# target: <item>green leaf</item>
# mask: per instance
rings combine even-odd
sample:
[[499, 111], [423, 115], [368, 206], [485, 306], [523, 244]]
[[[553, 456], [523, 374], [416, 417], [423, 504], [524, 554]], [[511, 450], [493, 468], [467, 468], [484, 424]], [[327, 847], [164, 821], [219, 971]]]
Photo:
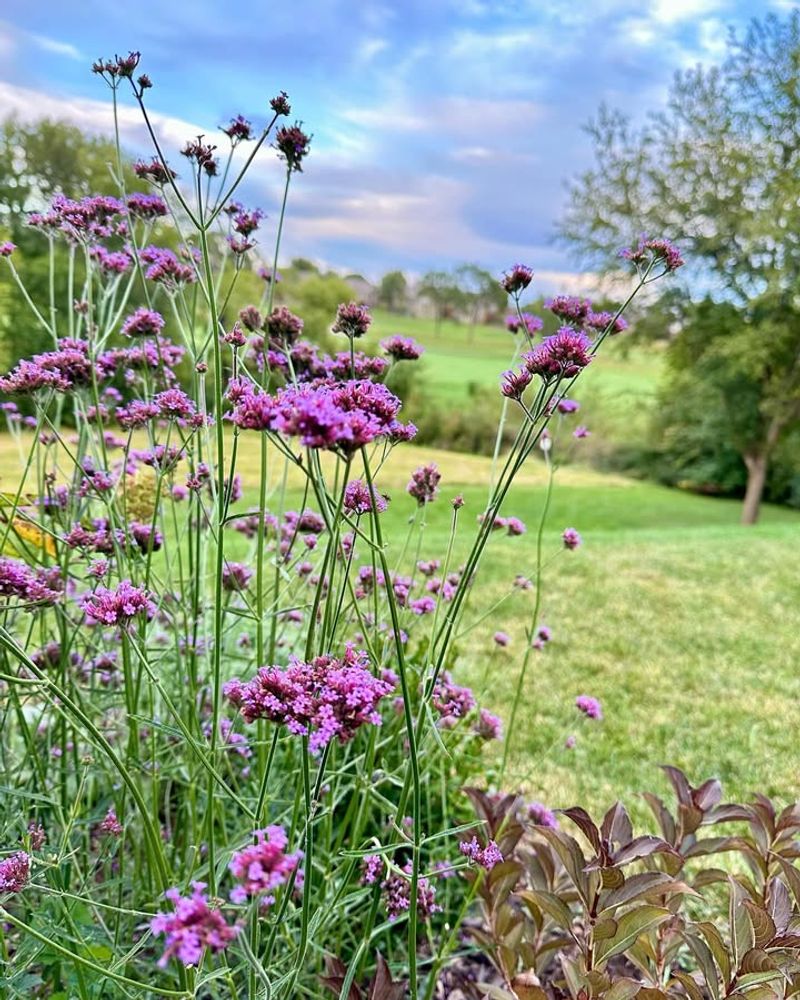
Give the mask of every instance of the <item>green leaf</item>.
[[536, 905], [554, 921], [559, 927], [568, 930], [572, 927], [574, 918], [568, 906], [559, 896], [544, 890], [523, 890], [515, 895]]
[[649, 904], [645, 904], [627, 912], [619, 919], [617, 931], [612, 939], [600, 945], [597, 950], [597, 960], [606, 960], [614, 955], [619, 954], [636, 941], [639, 936], [650, 928], [658, 925], [672, 916], [669, 910]]

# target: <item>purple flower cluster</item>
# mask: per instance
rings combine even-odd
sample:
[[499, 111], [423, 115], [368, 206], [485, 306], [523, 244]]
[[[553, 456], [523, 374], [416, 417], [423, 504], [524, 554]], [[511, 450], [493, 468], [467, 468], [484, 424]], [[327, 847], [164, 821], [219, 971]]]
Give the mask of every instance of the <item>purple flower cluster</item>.
[[560, 295], [546, 301], [544, 306], [556, 316], [571, 325], [579, 327], [583, 325], [591, 311], [591, 304], [590, 300], [574, 296]]
[[89, 623], [110, 626], [127, 626], [131, 619], [143, 613], [150, 619], [155, 613], [155, 606], [148, 592], [144, 589], [133, 585], [130, 580], [122, 580], [114, 590], [101, 587], [83, 597], [81, 604]]
[[471, 840], [460, 842], [459, 849], [461, 854], [468, 858], [470, 862], [489, 871], [504, 860], [503, 855], [495, 841], [489, 840], [486, 846], [482, 846], [474, 835]]
[[407, 491], [417, 502], [419, 506], [423, 506], [434, 501], [439, 491], [439, 483], [441, 479], [441, 475], [435, 462], [415, 469], [407, 486]]
[[0, 557], [0, 597], [16, 597], [33, 604], [53, 604], [59, 599], [61, 586], [60, 572], [57, 567], [50, 570], [34, 569], [20, 560], [9, 557]]
[[673, 272], [685, 264], [678, 248], [668, 240], [664, 238], [649, 238], [642, 236], [636, 246], [621, 250], [619, 256], [634, 263], [638, 268], [645, 267], [651, 263], [658, 262], [662, 263], [666, 272]]
[[9, 393], [31, 393], [43, 388], [64, 392], [90, 383], [92, 368], [88, 353], [88, 346], [85, 341], [66, 339], [58, 341], [58, 349], [35, 355], [30, 359], [24, 359], [7, 375], [0, 378], [0, 390]]
[[341, 333], [352, 339], [361, 337], [366, 334], [372, 321], [368, 308], [361, 304], [352, 302], [347, 304], [340, 304], [337, 310], [336, 319], [331, 329], [335, 333]]
[[[301, 123], [296, 123], [291, 126], [285, 126], [278, 129], [274, 146], [278, 151], [279, 157], [285, 161], [289, 170], [302, 172], [302, 163], [308, 153], [312, 137], [305, 133], [301, 127]], [[284, 110], [278, 111], [273, 107], [277, 114], [284, 114]], [[284, 105], [288, 110], [288, 102]]]
[[191, 895], [183, 898], [177, 888], [169, 889], [164, 895], [174, 905], [174, 913], [159, 913], [151, 920], [150, 927], [154, 935], [166, 935], [166, 947], [158, 963], [159, 967], [164, 968], [171, 958], [176, 957], [185, 967], [199, 965], [205, 947], [216, 953], [227, 948], [239, 933], [239, 927], [228, 925], [219, 910], [212, 909], [207, 895], [203, 890], [207, 887], [201, 882], [193, 882]]
[[[254, 831], [255, 843], [234, 853], [228, 867], [239, 883], [229, 895], [234, 903], [245, 903], [250, 898], [258, 896], [262, 906], [274, 903], [273, 891], [287, 882], [299, 864], [302, 856], [300, 852], [287, 854], [286, 849], [289, 840], [283, 827], [274, 825]], [[302, 873], [298, 872], [294, 884], [302, 884]]]
[[126, 318], [121, 327], [121, 333], [129, 337], [158, 336], [163, 328], [165, 323], [163, 316], [156, 311], [141, 306], [133, 313]]
[[531, 268], [521, 264], [517, 264], [512, 267], [510, 271], [505, 272], [501, 281], [501, 286], [509, 294], [515, 295], [527, 288], [533, 277], [533, 272]]
[[[398, 873], [391, 873], [382, 884], [384, 892], [384, 902], [389, 920], [393, 921], [410, 909], [412, 866], [410, 862], [403, 867], [404, 876]], [[417, 913], [422, 920], [427, 920], [435, 913], [441, 911], [441, 907], [435, 903], [436, 891], [427, 877], [419, 877], [417, 885]]]
[[601, 705], [597, 699], [591, 696], [583, 694], [576, 697], [575, 704], [579, 711], [587, 717], [591, 719], [602, 720], [603, 716]]
[[100, 833], [116, 838], [121, 836], [124, 829], [118, 818], [117, 814], [113, 808], [109, 808], [103, 820], [99, 823], [97, 828]]
[[505, 322], [506, 328], [510, 333], [515, 334], [521, 330], [525, 330], [528, 335], [532, 336], [543, 328], [543, 320], [539, 317], [527, 312], [523, 312], [518, 315], [512, 314], [507, 316]]
[[545, 338], [542, 343], [523, 356], [524, 367], [532, 375], [540, 375], [545, 381], [560, 377], [570, 378], [576, 375], [592, 361], [591, 350], [592, 342], [587, 335], [568, 326], [559, 329], [553, 336]]
[[444, 728], [451, 728], [462, 718], [466, 716], [475, 709], [476, 705], [474, 694], [470, 688], [456, 685], [453, 681], [450, 673], [445, 671], [437, 681], [432, 694], [431, 704], [440, 717], [440, 725]]
[[161, 162], [156, 156], [151, 161], [145, 161], [139, 160], [134, 163], [133, 170], [136, 176], [143, 180], [146, 180], [158, 186], [165, 186], [171, 179], [175, 179], [177, 175], [173, 170]]
[[412, 338], [399, 335], [394, 335], [381, 341], [380, 345], [383, 350], [396, 361], [407, 360], [418, 360], [424, 352], [424, 348]]
[[534, 801], [528, 804], [527, 810], [528, 818], [536, 825], [551, 828], [557, 828], [559, 824], [555, 814], [543, 804], [537, 801]]
[[19, 851], [0, 861], [0, 893], [19, 893], [24, 889], [28, 881], [30, 872], [30, 857], [25, 851]]
[[576, 550], [582, 543], [582, 537], [576, 529], [569, 527], [562, 532], [562, 540], [565, 547], [569, 550]]
[[386, 498], [380, 494], [373, 488], [371, 493], [368, 484], [359, 479], [348, 482], [344, 490], [343, 509], [359, 515], [365, 515], [374, 509], [378, 513], [384, 512], [388, 505]]
[[254, 572], [242, 563], [234, 562], [226, 562], [222, 570], [222, 584], [224, 589], [230, 592], [236, 592], [243, 591], [247, 586]]
[[295, 735], [309, 735], [311, 751], [318, 752], [335, 737], [342, 743], [351, 740], [363, 724], [381, 725], [378, 703], [393, 690], [393, 684], [370, 673], [368, 655], [349, 646], [340, 659], [329, 656], [321, 656], [308, 663], [293, 658], [285, 669], [275, 666], [261, 668], [253, 679], [245, 683], [235, 679], [225, 685], [224, 694], [239, 710], [248, 723], [262, 718], [285, 726]]
[[121, 234], [116, 220], [126, 213], [125, 205], [118, 199], [110, 196], [89, 196], [77, 201], [58, 194], [53, 200], [48, 211], [44, 213], [31, 213], [28, 218], [28, 224], [35, 228], [60, 232], [72, 241], [86, 241], [91, 239], [106, 238]]
[[396, 418], [402, 403], [385, 386], [363, 379], [334, 384], [304, 384], [287, 386], [272, 396], [248, 385], [237, 385], [234, 392], [229, 388], [228, 397], [235, 404], [231, 417], [233, 423], [242, 428], [275, 431], [289, 437], [298, 437], [305, 447], [336, 450], [349, 453], [382, 437], [392, 440], [405, 440], [415, 432], [413, 425], [402, 425]]

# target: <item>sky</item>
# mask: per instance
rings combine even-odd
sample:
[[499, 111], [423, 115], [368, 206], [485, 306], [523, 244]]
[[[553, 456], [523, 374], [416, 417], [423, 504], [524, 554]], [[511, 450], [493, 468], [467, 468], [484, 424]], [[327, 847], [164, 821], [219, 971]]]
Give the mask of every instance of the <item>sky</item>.
[[[268, 118], [268, 99], [283, 89], [314, 141], [302, 173], [292, 179], [283, 256], [307, 256], [326, 266], [374, 277], [399, 267], [414, 275], [468, 260], [497, 272], [520, 260], [534, 267], [546, 292], [581, 288], [578, 263], [553, 238], [569, 178], [591, 163], [591, 149], [582, 127], [603, 101], [640, 118], [663, 102], [672, 76], [678, 69], [721, 60], [729, 28], [741, 30], [754, 15], [785, 14], [799, 5], [792, 0], [333, 0], [297, 0], [287, 3], [247, 0], [139, 0], [134, 4], [113, 4], [105, 0], [4, 0], [0, 7], [0, 116], [64, 118], [91, 132], [110, 134], [112, 123], [108, 89], [89, 69], [94, 59], [140, 50], [140, 69], [154, 80], [146, 99], [171, 163], [179, 167], [178, 148], [198, 133], [210, 135], [239, 112], [259, 126]], [[268, 148], [258, 156], [242, 200], [265, 209], [274, 224], [284, 170]], [[150, 152], [136, 107], [123, 107], [119, 121], [125, 147], [136, 155]], [[270, 237], [268, 220], [262, 234], [265, 247]]]

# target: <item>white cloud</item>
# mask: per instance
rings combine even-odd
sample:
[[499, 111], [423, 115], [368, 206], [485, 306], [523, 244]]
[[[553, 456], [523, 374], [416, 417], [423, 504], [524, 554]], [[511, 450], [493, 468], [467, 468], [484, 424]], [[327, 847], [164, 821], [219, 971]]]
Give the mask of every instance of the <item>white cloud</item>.
[[722, 0], [655, 0], [648, 8], [648, 12], [655, 21], [663, 25], [670, 25], [689, 20], [695, 20], [702, 16], [717, 10], [721, 5]]
[[36, 46], [44, 51], [63, 56], [76, 60], [82, 60], [83, 56], [79, 49], [70, 43], [61, 41], [44, 36], [32, 33], [29, 36]]

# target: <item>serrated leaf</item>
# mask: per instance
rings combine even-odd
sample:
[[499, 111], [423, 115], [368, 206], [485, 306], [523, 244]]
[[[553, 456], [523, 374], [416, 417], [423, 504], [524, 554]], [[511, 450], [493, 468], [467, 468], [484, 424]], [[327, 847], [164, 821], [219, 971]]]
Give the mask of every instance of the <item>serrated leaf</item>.
[[606, 960], [616, 954], [620, 953], [632, 944], [645, 931], [671, 917], [670, 911], [664, 908], [645, 904], [623, 914], [618, 921], [617, 931], [613, 938], [599, 946], [597, 950], [597, 960]]

